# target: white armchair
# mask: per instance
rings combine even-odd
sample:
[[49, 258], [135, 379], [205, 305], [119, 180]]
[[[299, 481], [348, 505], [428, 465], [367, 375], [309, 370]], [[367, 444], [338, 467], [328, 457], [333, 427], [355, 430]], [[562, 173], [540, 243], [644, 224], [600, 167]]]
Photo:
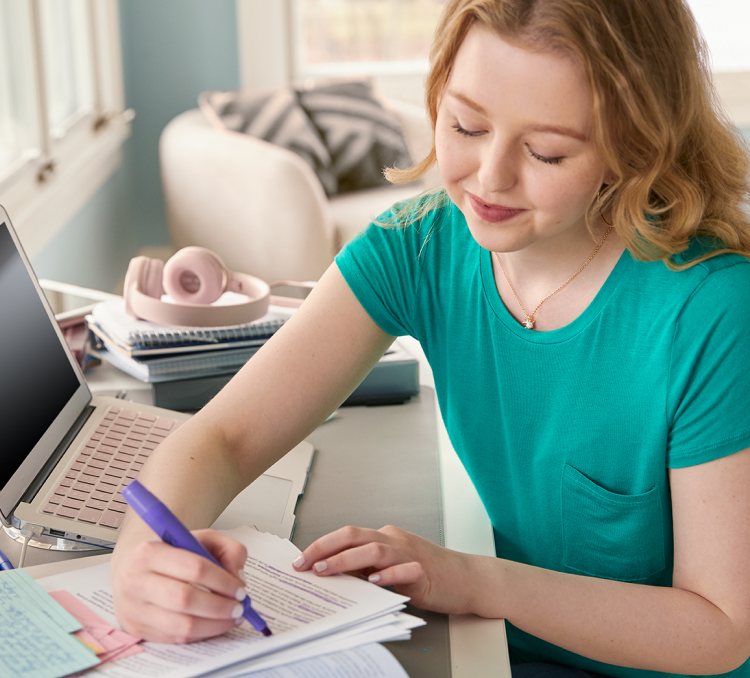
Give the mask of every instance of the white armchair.
[[[215, 129], [198, 108], [179, 115], [166, 126], [161, 137], [159, 151], [168, 227], [174, 248], [196, 244], [216, 251], [230, 269], [248, 272], [270, 282], [287, 279], [317, 280], [333, 260], [336, 253], [376, 216], [395, 202], [438, 185], [440, 180], [436, 167], [418, 183], [405, 186], [391, 186], [354, 192], [328, 198], [311, 167], [295, 153], [249, 135]], [[389, 100], [388, 104], [398, 115], [411, 157], [416, 163], [428, 154], [432, 142], [431, 129], [422, 108], [401, 102]]]

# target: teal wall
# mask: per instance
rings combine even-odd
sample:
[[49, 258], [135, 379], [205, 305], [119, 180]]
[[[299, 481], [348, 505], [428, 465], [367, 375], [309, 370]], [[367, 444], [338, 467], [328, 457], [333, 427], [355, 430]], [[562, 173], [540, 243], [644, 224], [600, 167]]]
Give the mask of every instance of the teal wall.
[[124, 275], [129, 260], [141, 247], [168, 244], [157, 152], [159, 135], [166, 124], [178, 114], [196, 106], [198, 94], [206, 90], [230, 90], [239, 88], [239, 67], [235, 0], [120, 0], [120, 9], [126, 105], [136, 111], [131, 137], [123, 146], [123, 164], [103, 187], [32, 261], [38, 276], [113, 291]]

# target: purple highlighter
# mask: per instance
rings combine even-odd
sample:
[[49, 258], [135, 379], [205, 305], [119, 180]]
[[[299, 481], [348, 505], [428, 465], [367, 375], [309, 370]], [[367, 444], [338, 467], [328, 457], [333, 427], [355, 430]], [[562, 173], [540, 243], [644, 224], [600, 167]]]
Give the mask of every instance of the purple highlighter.
[[[122, 495], [131, 507], [156, 533], [162, 540], [172, 546], [186, 550], [208, 559], [221, 567], [220, 563], [211, 555], [169, 509], [137, 480], [132, 480], [122, 491]], [[244, 610], [243, 616], [254, 628], [265, 636], [273, 635], [266, 623], [252, 607], [249, 594], [242, 602]]]

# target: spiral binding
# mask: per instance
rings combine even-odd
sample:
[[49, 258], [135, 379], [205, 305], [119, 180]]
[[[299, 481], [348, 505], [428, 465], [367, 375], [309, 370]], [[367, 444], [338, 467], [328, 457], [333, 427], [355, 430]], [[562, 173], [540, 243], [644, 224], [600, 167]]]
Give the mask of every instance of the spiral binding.
[[232, 342], [260, 338], [267, 338], [274, 334], [284, 323], [285, 318], [263, 323], [230, 327], [204, 328], [193, 328], [182, 330], [151, 330], [130, 332], [128, 336], [128, 343], [135, 348], [152, 348], [170, 346], [201, 345]]

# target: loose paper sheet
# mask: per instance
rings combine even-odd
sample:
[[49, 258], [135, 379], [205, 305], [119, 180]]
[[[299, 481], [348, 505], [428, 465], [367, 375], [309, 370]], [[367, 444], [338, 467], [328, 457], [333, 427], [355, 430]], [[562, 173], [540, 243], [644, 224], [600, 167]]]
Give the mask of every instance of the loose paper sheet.
[[[221, 637], [187, 645], [142, 643], [143, 654], [95, 668], [91, 675], [115, 678], [190, 678], [253, 658], [265, 656], [321, 638], [332, 639], [331, 634], [393, 614], [403, 608], [407, 598], [350, 576], [318, 577], [311, 572], [297, 573], [290, 564], [296, 553], [287, 541], [246, 528], [239, 528], [226, 533], [245, 544], [249, 554], [244, 573], [253, 606], [267, 622], [274, 635], [266, 639], [246, 622]], [[39, 584], [47, 590], [67, 590], [92, 608], [109, 623], [117, 626], [112, 603], [109, 563], [40, 579]], [[394, 635], [403, 635], [406, 627], [396, 625]], [[288, 662], [280, 653], [275, 664]]]
[[408, 675], [389, 651], [381, 645], [372, 644], [361, 647], [322, 656], [291, 664], [257, 672], [236, 674], [237, 678], [241, 676], [250, 676], [254, 678], [408, 678]]

